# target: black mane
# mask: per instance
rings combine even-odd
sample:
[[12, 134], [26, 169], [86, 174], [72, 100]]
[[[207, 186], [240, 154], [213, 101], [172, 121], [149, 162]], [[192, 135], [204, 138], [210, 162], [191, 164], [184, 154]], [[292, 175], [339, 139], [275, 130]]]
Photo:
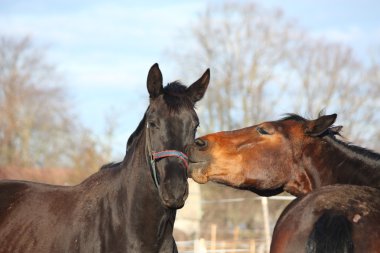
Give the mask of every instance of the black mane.
[[136, 138], [138, 136], [145, 126], [146, 113], [145, 113], [143, 118], [140, 122], [138, 126], [134, 132], [132, 133], [128, 139], [127, 144], [127, 151], [129, 148], [132, 144]]
[[179, 81], [175, 81], [166, 85], [164, 88], [164, 93], [163, 98], [166, 103], [169, 107], [170, 112], [171, 111], [177, 111], [183, 108], [186, 109], [194, 109], [194, 104], [192, 100], [186, 95], [187, 87], [180, 82]]
[[123, 163], [121, 162], [112, 162], [102, 165], [100, 169], [99, 170], [111, 169], [114, 168], [118, 167]]

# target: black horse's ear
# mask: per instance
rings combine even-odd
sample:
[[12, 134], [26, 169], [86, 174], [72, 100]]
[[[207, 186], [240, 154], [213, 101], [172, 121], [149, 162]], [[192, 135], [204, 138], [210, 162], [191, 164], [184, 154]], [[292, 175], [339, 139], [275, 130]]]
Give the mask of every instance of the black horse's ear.
[[155, 63], [150, 69], [148, 73], [147, 82], [147, 88], [150, 95], [150, 98], [155, 98], [159, 96], [159, 95], [163, 93], [163, 79], [162, 74], [157, 63]]
[[206, 90], [208, 86], [210, 79], [210, 71], [208, 68], [205, 72], [198, 80], [188, 87], [186, 92], [187, 94], [194, 103], [198, 101], [203, 97]]
[[337, 114], [332, 114], [330, 115], [326, 115], [322, 116], [315, 120], [308, 121], [306, 125], [305, 133], [308, 135], [313, 136], [313, 137], [322, 135], [322, 134], [328, 130], [330, 126], [334, 123], [337, 117]]

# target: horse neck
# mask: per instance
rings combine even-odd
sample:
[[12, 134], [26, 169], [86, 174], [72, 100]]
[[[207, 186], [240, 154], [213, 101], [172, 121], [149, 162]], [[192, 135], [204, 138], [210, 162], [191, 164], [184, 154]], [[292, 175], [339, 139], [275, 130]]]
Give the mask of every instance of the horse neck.
[[359, 147], [349, 145], [330, 136], [326, 136], [317, 144], [311, 145], [305, 152], [303, 156], [303, 164], [307, 173], [313, 184], [313, 188], [317, 188], [321, 186], [335, 184], [365, 185], [380, 188], [380, 155], [374, 153]]
[[124, 181], [124, 186], [126, 190], [126, 197], [123, 203], [128, 218], [127, 227], [136, 228], [136, 236], [141, 237], [140, 239], [152, 245], [156, 245], [161, 240], [170, 237], [171, 240], [176, 211], [175, 210], [165, 208], [160, 199], [159, 192], [153, 181], [151, 170], [148, 159], [144, 131], [132, 147], [131, 146], [124, 159], [122, 165], [122, 177]]

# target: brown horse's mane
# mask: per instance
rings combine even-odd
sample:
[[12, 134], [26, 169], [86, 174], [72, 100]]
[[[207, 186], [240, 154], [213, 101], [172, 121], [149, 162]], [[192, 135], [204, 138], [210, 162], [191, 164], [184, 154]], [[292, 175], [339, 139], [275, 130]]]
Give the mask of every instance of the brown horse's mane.
[[366, 160], [372, 163], [374, 162], [376, 167], [380, 168], [380, 154], [372, 150], [359, 146], [355, 145], [350, 142], [346, 142], [338, 139], [334, 136], [329, 136], [329, 141], [330, 139], [334, 146], [338, 147], [342, 150], [347, 152], [344, 153], [350, 153], [350, 156], [354, 156], [364, 158], [361, 160]]
[[[342, 149], [342, 150], [351, 151], [352, 155], [360, 155], [375, 161], [380, 162], [380, 154], [372, 150], [359, 146], [353, 144], [353, 143], [345, 141], [342, 140], [337, 138], [336, 136], [342, 136], [341, 134], [342, 126], [331, 126], [322, 136], [326, 136], [331, 142]], [[279, 120], [292, 120], [298, 122], [305, 123], [309, 120], [297, 114], [291, 113], [287, 113], [284, 117]], [[324, 114], [322, 111], [320, 114], [319, 112], [319, 117], [323, 116]]]
[[293, 113], [288, 113], [284, 114], [284, 117], [280, 119], [280, 121], [287, 120], [291, 120], [299, 122], [306, 122], [307, 120], [307, 119], [297, 114]]

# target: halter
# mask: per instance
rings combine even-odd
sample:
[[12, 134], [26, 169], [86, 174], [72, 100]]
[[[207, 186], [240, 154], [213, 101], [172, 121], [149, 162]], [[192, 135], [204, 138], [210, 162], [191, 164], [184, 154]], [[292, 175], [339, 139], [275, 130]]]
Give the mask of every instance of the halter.
[[156, 152], [151, 150], [150, 141], [149, 123], [148, 125], [147, 123], [147, 132], [146, 145], [148, 148], [149, 155], [150, 161], [150, 167], [152, 171], [153, 176], [156, 187], [159, 188], [159, 184], [157, 176], [156, 163], [157, 160], [168, 157], [177, 157], [183, 162], [181, 163], [185, 166], [186, 172], [188, 169], [188, 156], [182, 152], [175, 150], [167, 150]]

